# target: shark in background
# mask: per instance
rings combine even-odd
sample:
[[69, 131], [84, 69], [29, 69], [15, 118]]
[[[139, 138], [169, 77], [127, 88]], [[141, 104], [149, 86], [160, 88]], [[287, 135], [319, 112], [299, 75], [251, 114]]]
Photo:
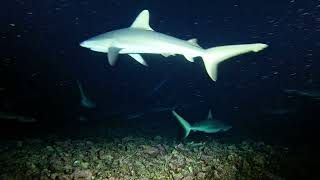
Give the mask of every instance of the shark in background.
[[188, 104], [180, 104], [182, 105], [168, 106], [163, 105], [157, 106], [156, 106], [139, 110], [136, 110], [132, 112], [123, 110], [121, 111], [112, 113], [112, 115], [121, 115], [121, 119], [125, 120], [129, 120], [138, 119], [143, 117], [149, 114], [156, 113], [158, 113], [169, 112], [178, 107], [181, 108], [187, 108], [192, 106]]
[[288, 94], [301, 96], [310, 98], [318, 100], [320, 100], [320, 89], [284, 89], [283, 91]]
[[160, 54], [166, 57], [173, 55], [183, 55], [188, 61], [193, 62], [195, 57], [202, 57], [206, 71], [210, 78], [214, 81], [217, 79], [217, 67], [219, 63], [230, 58], [246, 53], [253, 52], [258, 52], [266, 48], [268, 46], [262, 43], [246, 44], [232, 45], [220, 46], [207, 49], [204, 49], [197, 44], [197, 39], [183, 40], [157, 32], [152, 29], [149, 24], [149, 10], [143, 10], [137, 17], [130, 27], [112, 31], [98, 35], [80, 43], [80, 46], [91, 49], [91, 50], [108, 54], [108, 60], [110, 65], [115, 66], [119, 54], [127, 54], [144, 66], [148, 66], [146, 62], [140, 54]]
[[296, 109], [291, 107], [267, 107], [263, 109], [262, 108], [262, 112], [263, 114], [276, 115], [280, 115], [278, 116], [284, 115], [288, 115], [288, 114], [296, 112]]
[[35, 118], [29, 117], [24, 116], [13, 113], [1, 112], [0, 113], [0, 119], [13, 120], [17, 121], [15, 122], [26, 123], [33, 123], [37, 121]]
[[81, 106], [85, 107], [86, 108], [91, 109], [96, 107], [96, 105], [93, 101], [89, 99], [87, 95], [85, 93], [82, 85], [79, 80], [77, 80], [77, 84], [80, 92], [81, 98]]
[[211, 133], [224, 132], [229, 130], [233, 127], [225, 123], [221, 121], [214, 119], [213, 119], [211, 110], [209, 110], [208, 115], [206, 119], [200, 122], [191, 125], [182, 117], [173, 110], [172, 113], [182, 126], [184, 130], [185, 134], [184, 133], [184, 138], [188, 137], [191, 131], [198, 131], [207, 133]]

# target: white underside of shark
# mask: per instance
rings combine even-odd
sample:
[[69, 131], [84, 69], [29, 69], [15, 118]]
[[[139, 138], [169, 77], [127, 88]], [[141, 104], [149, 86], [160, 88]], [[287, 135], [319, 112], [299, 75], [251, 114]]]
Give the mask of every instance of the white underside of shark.
[[183, 55], [188, 61], [193, 62], [195, 57], [200, 57], [203, 59], [206, 70], [211, 79], [215, 81], [217, 78], [217, 65], [222, 61], [238, 55], [250, 52], [257, 52], [267, 47], [267, 45], [262, 43], [246, 44], [232, 45], [220, 46], [207, 49], [204, 49], [199, 46], [196, 39], [187, 40], [183, 40], [154, 31], [149, 24], [149, 10], [143, 10], [137, 17], [131, 26], [127, 28], [111, 31], [94, 37], [80, 43], [80, 46], [85, 47], [97, 52], [108, 53], [108, 60], [111, 65], [115, 65], [119, 53], [120, 54], [127, 54], [143, 65], [147, 66], [147, 64], [140, 54], [160, 54], [166, 57], [173, 55]]

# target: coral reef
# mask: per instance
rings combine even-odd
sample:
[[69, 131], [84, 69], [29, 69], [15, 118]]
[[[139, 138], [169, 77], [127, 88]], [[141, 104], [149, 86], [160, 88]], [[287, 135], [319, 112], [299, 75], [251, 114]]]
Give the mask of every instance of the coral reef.
[[280, 169], [279, 165], [286, 153], [286, 149], [278, 148], [259, 142], [244, 141], [237, 144], [219, 141], [213, 139], [208, 137], [198, 142], [189, 140], [185, 141], [180, 141], [157, 136], [153, 138], [139, 137], [128, 136], [128, 137], [110, 139], [96, 138], [87, 138], [75, 140], [58, 138], [36, 139], [26, 139], [22, 141], [12, 141], [2, 142], [0, 148], [0, 179], [107, 179], [111, 180], [122, 179], [126, 179], [130, 180], [135, 179], [169, 179], [176, 180], [209, 179], [229, 180], [230, 179], [282, 179], [278, 173]]

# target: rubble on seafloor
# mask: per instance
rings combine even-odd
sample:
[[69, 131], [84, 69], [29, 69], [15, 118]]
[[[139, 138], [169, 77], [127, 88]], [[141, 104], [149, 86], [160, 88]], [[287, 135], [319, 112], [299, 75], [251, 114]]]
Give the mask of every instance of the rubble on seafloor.
[[55, 138], [41, 139], [26, 139], [19, 141], [8, 141], [0, 146], [0, 179], [22, 179], [26, 178], [33, 179], [105, 179], [114, 180], [121, 179], [128, 180], [137, 179], [141, 180], [146, 179], [169, 179], [176, 180], [209, 179], [282, 179], [277, 173], [279, 170], [279, 165], [286, 153], [286, 148], [278, 148], [258, 142], [243, 141], [239, 143], [234, 143], [222, 142], [209, 138], [199, 141], [192, 141], [190, 140], [180, 141], [159, 136], [152, 138], [128, 136], [130, 137], [107, 139], [100, 138], [68, 139]]

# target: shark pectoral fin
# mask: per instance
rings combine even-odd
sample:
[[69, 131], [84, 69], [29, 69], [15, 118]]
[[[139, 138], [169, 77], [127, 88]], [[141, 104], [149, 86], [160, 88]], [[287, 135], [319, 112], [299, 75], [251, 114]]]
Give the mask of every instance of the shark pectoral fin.
[[194, 62], [194, 60], [192, 56], [190, 56], [184, 55], [185, 58], [190, 62]]
[[174, 56], [175, 56], [175, 54], [165, 53], [160, 54], [165, 57]]
[[136, 61], [145, 66], [149, 66], [148, 65], [145, 60], [144, 60], [140, 54], [129, 54], [129, 56], [130, 56], [136, 60]]
[[108, 61], [111, 66], [114, 66], [117, 60], [120, 49], [121, 50], [120, 48], [110, 47], [108, 51]]
[[147, 10], [143, 10], [136, 18], [132, 25], [129, 27], [133, 28], [137, 28], [146, 30], [155, 31], [150, 27], [149, 22], [149, 11]]
[[202, 47], [198, 44], [198, 40], [195, 38], [191, 39], [186, 41], [190, 42], [189, 43], [197, 47]]

